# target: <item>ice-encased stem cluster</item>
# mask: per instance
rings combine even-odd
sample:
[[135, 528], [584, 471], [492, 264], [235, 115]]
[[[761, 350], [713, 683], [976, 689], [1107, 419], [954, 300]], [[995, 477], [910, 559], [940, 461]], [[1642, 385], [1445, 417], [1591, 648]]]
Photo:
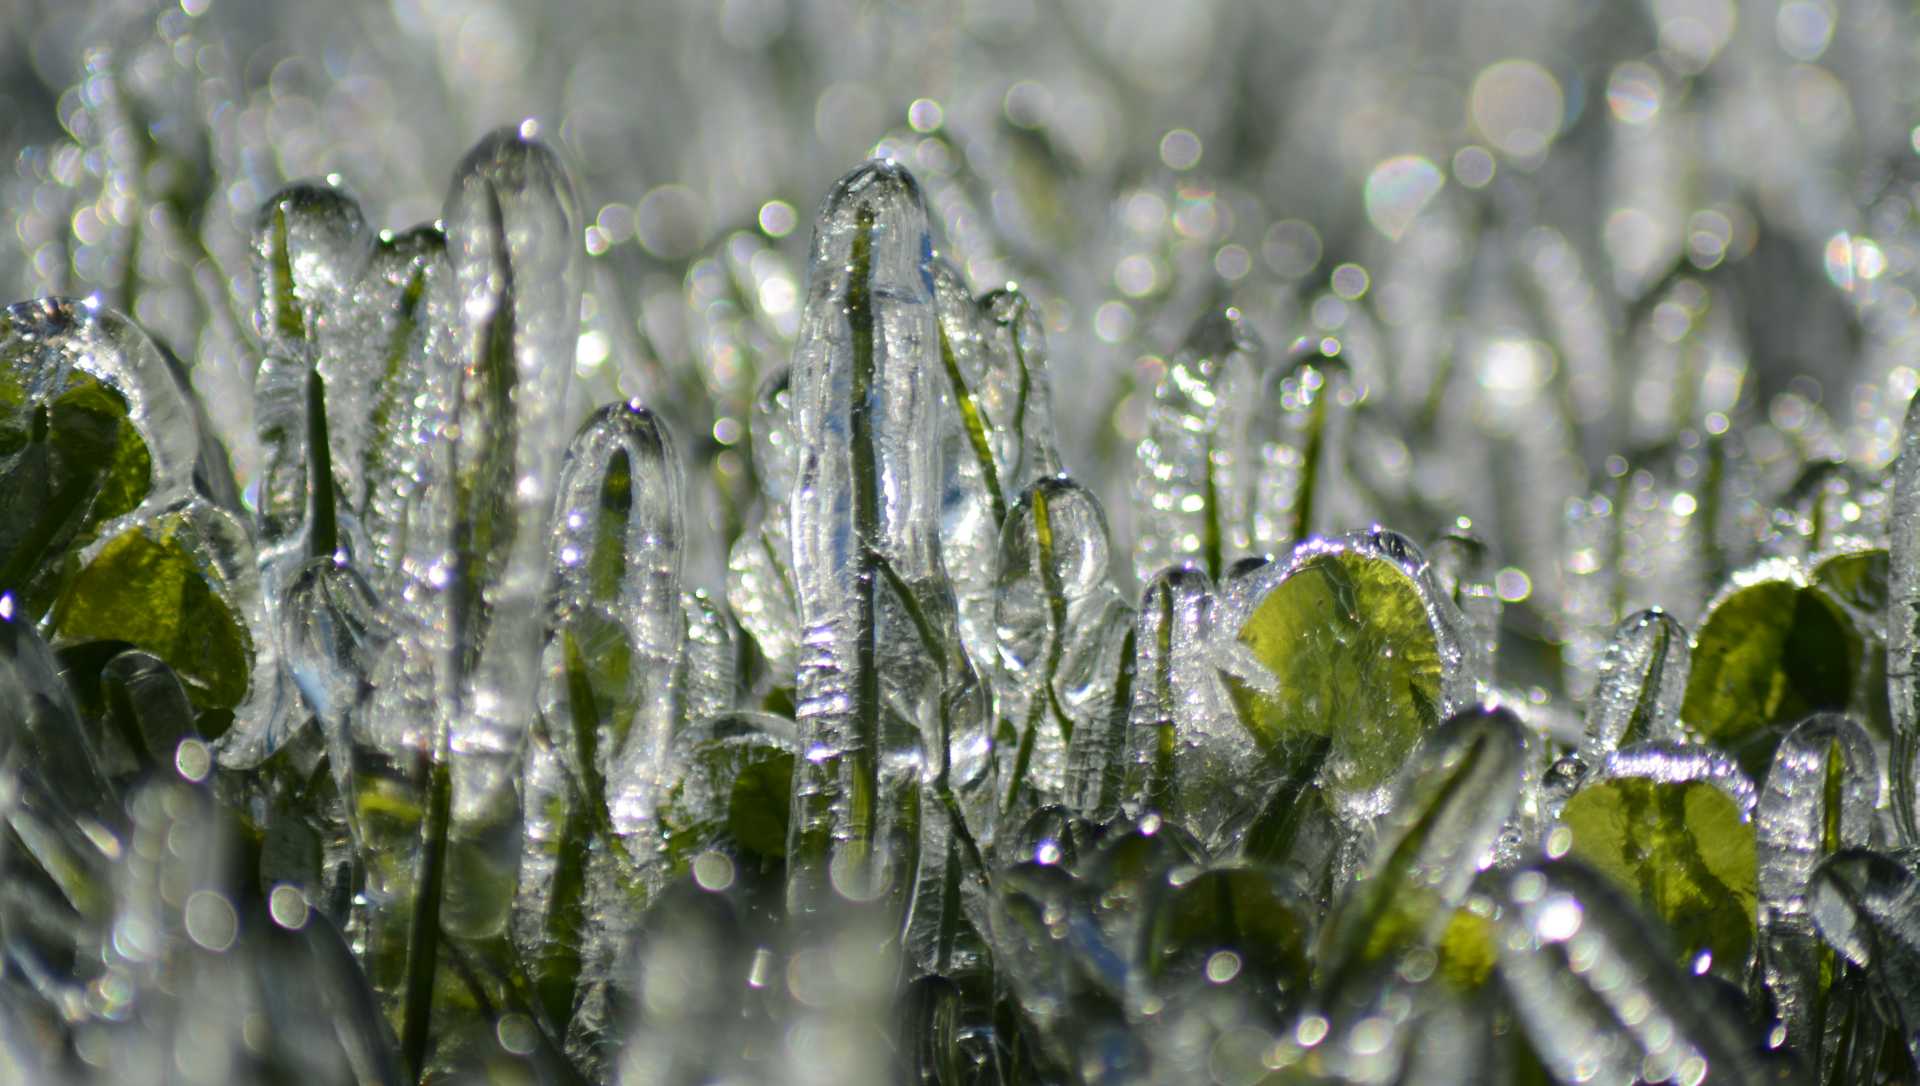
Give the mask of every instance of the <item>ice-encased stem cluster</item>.
[[928, 771], [947, 778], [953, 746], [972, 742], [982, 723], [967, 687], [973, 680], [959, 646], [952, 593], [941, 559], [939, 532], [941, 447], [934, 441], [942, 398], [936, 383], [939, 342], [926, 211], [916, 182], [898, 166], [876, 162], [838, 181], [823, 206], [813, 242], [806, 309], [792, 367], [792, 409], [799, 456], [790, 529], [801, 630], [795, 700], [803, 759], [797, 768], [789, 852], [795, 909], [816, 909], [827, 884], [856, 900], [909, 892], [920, 838], [920, 777]]
[[[1354, 1081], [1468, 1081], [1480, 1073], [1626, 1081], [1884, 1063], [1911, 1039], [1914, 877], [1900, 798], [1910, 790], [1915, 461], [1893, 472], [1890, 519], [1858, 512], [1886, 481], [1808, 467], [1771, 514], [1767, 553], [1688, 628], [1659, 607], [1621, 615], [1650, 586], [1716, 577], [1713, 513], [1676, 500], [1725, 450], [1695, 440], [1606, 485], [1569, 532], [1604, 551], [1567, 563], [1566, 659], [1502, 661], [1526, 602], [1489, 543], [1452, 512], [1426, 552], [1381, 526], [1325, 536], [1376, 507], [1354, 442], [1389, 440], [1359, 324], [1269, 360], [1238, 310], [1210, 309], [1156, 380], [1135, 476], [1137, 609], [1121, 594], [1099, 500], [1061, 472], [1037, 307], [1012, 287], [972, 296], [958, 263], [936, 252], [920, 188], [899, 164], [874, 161], [838, 182], [819, 213], [790, 366], [715, 306], [700, 380], [749, 431], [753, 464], [718, 508], [702, 504], [661, 406], [623, 398], [573, 422], [566, 400], [580, 310], [575, 198], [555, 155], [522, 129], [490, 135], [458, 168], [442, 225], [377, 236], [337, 185], [292, 185], [267, 202], [253, 234], [258, 359], [251, 403], [260, 472], [242, 506], [173, 367], [128, 321], [83, 303], [27, 303], [5, 315], [12, 478], [29, 479], [0, 530], [22, 617], [1, 614], [9, 861], [31, 875], [19, 901], [0, 895], [12, 970], [85, 1022], [85, 992], [139, 991], [111, 1067], [258, 1006], [215, 985], [219, 967], [172, 988], [165, 947], [197, 947], [203, 963], [296, 962], [322, 980], [327, 1029], [295, 1027], [284, 1006], [259, 1012], [362, 1082], [455, 1075], [509, 1055], [555, 1078], [814, 1077], [823, 1051], [861, 1081], [897, 1070], [925, 1081], [1248, 1080], [1273, 1073]], [[205, 607], [205, 636], [147, 636], [106, 586], [154, 562]], [[727, 608], [698, 588], [699, 535], [728, 525]], [[1573, 707], [1503, 680], [1559, 667], [1593, 688]], [[45, 966], [72, 928], [90, 950], [67, 978]], [[1774, 1050], [1763, 1053], [1727, 993], [1741, 982]], [[897, 995], [899, 1050], [866, 1043]], [[734, 238], [712, 268], [767, 252]]]

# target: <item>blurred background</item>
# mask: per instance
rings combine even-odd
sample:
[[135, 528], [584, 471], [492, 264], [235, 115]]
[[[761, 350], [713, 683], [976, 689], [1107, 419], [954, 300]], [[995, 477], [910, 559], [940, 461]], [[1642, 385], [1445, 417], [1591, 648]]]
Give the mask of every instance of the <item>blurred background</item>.
[[[1569, 555], [1568, 504], [1618, 485], [1656, 495], [1669, 518], [1758, 517], [1810, 461], [1884, 469], [1915, 381], [1917, 110], [1915, 15], [1895, 0], [1705, 0], [1224, 3], [1219, 0], [718, 0], [712, 3], [444, 0], [94, 2], [9, 0], [0, 37], [0, 137], [11, 154], [4, 201], [12, 259], [1, 270], [15, 296], [92, 293], [131, 311], [190, 367], [245, 477], [252, 468], [247, 397], [218, 395], [254, 371], [246, 234], [261, 202], [288, 179], [330, 177], [360, 198], [371, 222], [395, 229], [436, 218], [450, 168], [487, 129], [531, 119], [574, 166], [592, 262], [574, 383], [580, 409], [621, 395], [644, 398], [684, 435], [697, 517], [730, 541], [753, 514], [747, 427], [756, 382], [785, 359], [798, 318], [811, 216], [830, 181], [876, 151], [906, 161], [926, 186], [943, 248], [978, 292], [1017, 281], [1044, 314], [1066, 467], [1103, 498], [1122, 554], [1131, 533], [1136, 453], [1155, 385], [1199, 314], [1231, 305], [1279, 359], [1299, 340], [1349, 361], [1361, 407], [1347, 444], [1357, 500], [1347, 509], [1429, 539], [1465, 514], [1496, 547], [1518, 603], [1551, 633], [1581, 561]], [[1748, 510], [1683, 503], [1709, 444], [1737, 436]], [[1672, 584], [1652, 548], [1642, 593], [1686, 613], [1705, 587]], [[692, 580], [718, 587], [725, 548], [690, 556]], [[1765, 524], [1727, 529], [1759, 550]]]

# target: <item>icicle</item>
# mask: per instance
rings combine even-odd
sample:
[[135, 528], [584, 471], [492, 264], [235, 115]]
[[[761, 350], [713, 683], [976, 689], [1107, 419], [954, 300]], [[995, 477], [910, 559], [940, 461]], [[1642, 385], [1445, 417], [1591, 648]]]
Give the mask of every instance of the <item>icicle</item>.
[[1465, 653], [1462, 667], [1472, 676], [1482, 697], [1497, 685], [1496, 662], [1503, 606], [1495, 585], [1495, 559], [1487, 543], [1472, 533], [1471, 522], [1462, 517], [1456, 528], [1436, 541], [1431, 549], [1430, 560], [1440, 587], [1450, 596], [1463, 619], [1462, 642]]
[[1223, 828], [1235, 812], [1232, 805], [1250, 794], [1245, 782], [1257, 779], [1261, 758], [1253, 740], [1243, 726], [1221, 678], [1215, 644], [1216, 605], [1209, 578], [1197, 569], [1175, 566], [1152, 579], [1143, 591], [1134, 633], [1133, 698], [1127, 734], [1126, 796], [1132, 813], [1157, 812], [1206, 840]]
[[1664, 941], [1604, 879], [1581, 865], [1560, 862], [1525, 867], [1504, 880], [1498, 973], [1534, 1048], [1557, 1079], [1625, 1084], [1641, 1081], [1699, 1081], [1709, 1074], [1736, 1082], [1757, 1081], [1758, 1072], [1747, 1053], [1745, 1024], [1729, 1015], [1680, 970]]
[[730, 609], [753, 638], [766, 662], [774, 687], [793, 686], [800, 629], [792, 563], [790, 494], [797, 457], [791, 414], [789, 370], [782, 366], [767, 377], [756, 398], [752, 426], [754, 466], [762, 490], [762, 511], [759, 525], [743, 533], [730, 550], [726, 595]]
[[1879, 845], [1877, 810], [1881, 789], [1880, 767], [1870, 739], [1860, 725], [1840, 714], [1818, 714], [1797, 726], [1780, 742], [1758, 799], [1755, 816], [1762, 972], [1788, 1043], [1813, 1055], [1824, 1041], [1820, 1005], [1824, 998], [1821, 957], [1829, 952], [1816, 940], [1807, 897], [1816, 866], [1826, 857], [1845, 849]]
[[1008, 514], [1000, 548], [996, 619], [1001, 680], [995, 706], [1013, 737], [996, 751], [1005, 814], [1063, 799], [1074, 762], [1082, 768], [1075, 801], [1100, 805], [1099, 775], [1120, 764], [1125, 734], [1114, 734], [1114, 690], [1121, 661], [1117, 655], [1132, 617], [1110, 579], [1106, 522], [1097, 500], [1077, 483], [1060, 476], [1035, 483], [1018, 496]]
[[496, 935], [504, 929], [518, 855], [513, 766], [534, 708], [539, 640], [548, 573], [547, 527], [565, 437], [566, 389], [575, 358], [583, 257], [572, 185], [554, 151], [519, 131], [503, 128], [484, 138], [458, 165], [443, 211], [457, 309], [441, 316], [451, 324], [457, 367], [445, 512], [444, 563], [444, 620], [456, 682], [453, 699], [442, 706], [453, 751], [450, 848], [457, 850], [468, 877], [454, 884], [439, 920], [450, 932], [476, 937]]
[[1230, 308], [1206, 315], [1197, 323], [1155, 390], [1147, 436], [1141, 443], [1134, 492], [1135, 574], [1143, 584], [1166, 566], [1191, 561], [1212, 577], [1221, 576], [1227, 562], [1252, 550], [1251, 489], [1255, 481], [1245, 442], [1247, 418], [1254, 409], [1259, 347], [1238, 310]]
[[1895, 463], [1890, 538], [1891, 581], [1889, 615], [1887, 623], [1887, 678], [1893, 733], [1889, 770], [1892, 804], [1902, 845], [1920, 845], [1920, 821], [1916, 817], [1917, 788], [1916, 759], [1920, 759], [1920, 396], [1910, 402], [1903, 427], [1900, 453]]
[[825, 882], [854, 901], [908, 892], [920, 821], [919, 778], [924, 772], [941, 788], [972, 783], [951, 778], [954, 765], [984, 764], [988, 741], [969, 666], [959, 646], [953, 600], [938, 553], [937, 330], [925, 212], [916, 182], [897, 166], [875, 161], [842, 179], [828, 196], [817, 224], [811, 260], [809, 295], [793, 369], [793, 415], [800, 460], [791, 513], [794, 565], [803, 635], [798, 664], [798, 721], [804, 758], [797, 768], [790, 835], [791, 906], [803, 915], [823, 907]]
[[1319, 341], [1309, 338], [1295, 344], [1291, 363], [1268, 372], [1259, 409], [1252, 416], [1259, 468], [1254, 484], [1250, 544], [1255, 553], [1279, 554], [1313, 534], [1363, 523], [1352, 481], [1344, 477], [1344, 448], [1349, 410], [1355, 398], [1351, 374], [1344, 360], [1321, 353]]

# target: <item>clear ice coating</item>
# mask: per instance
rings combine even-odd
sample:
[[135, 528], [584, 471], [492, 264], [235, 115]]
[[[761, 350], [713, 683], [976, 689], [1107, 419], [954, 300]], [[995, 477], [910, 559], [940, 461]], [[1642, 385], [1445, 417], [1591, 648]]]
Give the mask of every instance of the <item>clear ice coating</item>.
[[898, 165], [875, 160], [834, 184], [815, 225], [805, 312], [793, 361], [792, 410], [799, 460], [791, 503], [791, 534], [801, 630], [795, 700], [803, 758], [796, 768], [789, 852], [796, 909], [817, 910], [825, 884], [856, 900], [909, 892], [919, 836], [919, 783], [923, 772], [946, 778], [950, 761], [966, 765], [988, 740], [969, 665], [959, 646], [953, 598], [941, 561], [939, 527], [941, 449], [937, 441], [939, 341], [926, 213], [917, 183]]
[[1146, 436], [1140, 444], [1133, 496], [1136, 535], [1134, 573], [1142, 584], [1166, 567], [1191, 562], [1212, 577], [1220, 577], [1231, 560], [1254, 551], [1251, 524], [1253, 486], [1259, 477], [1249, 459], [1258, 453], [1248, 447], [1249, 419], [1256, 408], [1262, 349], [1239, 310], [1227, 308], [1207, 313], [1197, 322], [1154, 389]]
[[[16, 22], [15, 109], [0, 241], [22, 294], [98, 298], [15, 307], [0, 363], [0, 727], [0, 1080], [210, 1083], [466, 1081], [1046, 1082], [1908, 1080], [1911, 1024], [1914, 724], [1914, 457], [1894, 461], [1919, 338], [1909, 12], [1880, 0], [1735, 5], [1668, 0], [1593, 17], [1550, 2], [1400, 79], [1399, 54], [1447, 44], [1379, 7], [1118, 4], [1098, 13], [982, 3], [934, 29], [900, 5], [727, 3], [723, 10], [476, 8], [345, 0], [347, 11], [189, 2], [103, 5]], [[941, 257], [884, 251], [922, 230], [876, 197], [862, 275], [850, 240], [795, 277], [796, 184], [842, 166], [893, 114], [881, 151], [922, 176]], [[554, 141], [585, 164], [576, 207], [528, 123], [464, 162], [441, 225], [375, 229], [437, 214], [429, 173], [476, 124], [559, 93]], [[568, 463], [561, 450], [588, 416], [626, 452]], [[280, 185], [337, 168], [388, 197], [363, 215], [335, 181]], [[783, 902], [791, 873], [803, 890], [817, 911], [789, 927]], [[844, 905], [884, 889], [906, 914]]]
[[1315, 533], [1359, 523], [1361, 499], [1344, 471], [1350, 411], [1355, 396], [1352, 378], [1345, 360], [1324, 354], [1318, 342], [1310, 339], [1295, 345], [1289, 364], [1271, 368], [1262, 378], [1261, 399], [1249, 422], [1252, 436], [1249, 454], [1259, 459], [1251, 471], [1250, 547], [1254, 553], [1279, 553]]
[[1799, 724], [1781, 740], [1760, 791], [1755, 813], [1761, 966], [1776, 1014], [1791, 1042], [1817, 1053], [1823, 1044], [1820, 1004], [1824, 998], [1821, 958], [1824, 949], [1816, 936], [1808, 902], [1814, 871], [1825, 858], [1845, 849], [1880, 846], [1881, 769], [1872, 741], [1859, 723], [1841, 714], [1819, 714]]
[[1578, 756], [1590, 766], [1597, 766], [1615, 749], [1645, 741], [1661, 741], [1681, 738], [1680, 711], [1687, 684], [1691, 658], [1690, 642], [1686, 630], [1665, 611], [1653, 609], [1628, 617], [1616, 630], [1598, 667], [1594, 690], [1588, 699], [1585, 730]]
[[1097, 499], [1067, 477], [1056, 477], [1037, 481], [1018, 496], [1005, 518], [997, 565], [995, 626], [999, 665], [995, 708], [1013, 738], [995, 749], [1005, 813], [1061, 800], [1086, 813], [1117, 805], [1105, 797], [1117, 784], [1104, 779], [1124, 763], [1125, 709], [1114, 701], [1118, 677], [1132, 617], [1110, 577], [1107, 525]]
[[1472, 532], [1469, 521], [1435, 541], [1428, 554], [1438, 584], [1452, 599], [1462, 619], [1463, 665], [1482, 691], [1493, 688], [1496, 679], [1495, 666], [1503, 604], [1497, 592], [1495, 562], [1489, 546]]
[[1916, 877], [1911, 849], [1889, 853], [1847, 848], [1824, 859], [1815, 870], [1806, 892], [1813, 924], [1825, 941], [1850, 963], [1865, 970], [1874, 995], [1887, 1010], [1900, 1039], [1912, 1053], [1920, 1046], [1920, 935], [1914, 919], [1920, 914], [1920, 877]]
[[734, 616], [753, 639], [777, 685], [790, 687], [794, 680], [800, 628], [792, 565], [790, 494], [798, 456], [792, 427], [790, 370], [783, 365], [769, 373], [756, 394], [751, 417], [752, 459], [761, 492], [760, 523], [743, 531], [728, 554], [727, 601]]
[[129, 452], [126, 456], [147, 461], [144, 474], [123, 460], [129, 473], [126, 483], [149, 508], [183, 498], [191, 489], [201, 444], [193, 405], [158, 347], [131, 320], [93, 300], [48, 299], [12, 304], [0, 316], [0, 353], [7, 361], [7, 384], [28, 402], [52, 402], [84, 380], [104, 387], [136, 431], [145, 457]]
[[1132, 700], [1126, 732], [1124, 789], [1132, 814], [1156, 813], [1187, 825], [1206, 808], [1223, 769], [1219, 762], [1240, 753], [1245, 764], [1254, 761], [1250, 742], [1235, 734], [1240, 727], [1211, 654], [1214, 597], [1210, 578], [1198, 569], [1179, 565], [1162, 571], [1145, 585], [1135, 620]]
[[[361, 444], [336, 443], [327, 426], [336, 413], [343, 420], [356, 417], [351, 398], [334, 414], [326, 410], [328, 379], [340, 380], [364, 346], [355, 334], [361, 315], [353, 292], [373, 252], [373, 240], [357, 203], [334, 187], [296, 183], [268, 199], [254, 224], [252, 255], [257, 296], [254, 322], [265, 351], [253, 378], [254, 427], [259, 446], [259, 472], [247, 494], [259, 528], [261, 559], [271, 599], [293, 566], [312, 553], [332, 553], [340, 546], [339, 511], [357, 494]], [[336, 463], [349, 474], [336, 478]]]
[[1649, 932], [1639, 913], [1600, 876], [1579, 864], [1562, 861], [1530, 865], [1504, 876], [1501, 894], [1505, 907], [1499, 920], [1498, 975], [1520, 1022], [1548, 1071], [1561, 1081], [1609, 1083], [1721, 1080], [1758, 1081], [1743, 1023], [1731, 1017], [1701, 982], [1683, 973], [1656, 932]]
[[[568, 450], [560, 475], [551, 539], [555, 636], [547, 655], [557, 658], [548, 679], [565, 692], [568, 737], [584, 715], [602, 717], [591, 724], [596, 763], [590, 770], [607, 780], [606, 802], [616, 831], [631, 836], [650, 818], [655, 775], [681, 712], [682, 662], [688, 627], [680, 583], [683, 525], [680, 459], [666, 430], [651, 412], [633, 402], [604, 407], [583, 424]], [[590, 675], [625, 676], [617, 695], [596, 687]], [[598, 616], [611, 617], [609, 629]], [[584, 697], [592, 706], [573, 704]]]
[[1920, 755], [1920, 399], [1909, 405], [1902, 431], [1900, 453], [1895, 462], [1890, 537], [1890, 578], [1888, 615], [1886, 628], [1888, 697], [1893, 733], [1889, 770], [1891, 800], [1902, 845], [1920, 845], [1920, 820], [1916, 816], [1920, 778], [1915, 764]]
[[[388, 592], [398, 593], [404, 585], [409, 516], [422, 496], [432, 456], [427, 452], [449, 422], [448, 394], [439, 362], [446, 352], [451, 328], [430, 311], [429, 298], [452, 290], [445, 235], [438, 226], [422, 226], [378, 240], [358, 290], [364, 313], [363, 338], [329, 386], [329, 435], [340, 434], [343, 448], [351, 447], [347, 435], [363, 432], [359, 488], [350, 495], [366, 531], [370, 576]], [[442, 314], [450, 303], [442, 298], [438, 306]]]
[[1496, 838], [1519, 802], [1526, 740], [1521, 723], [1506, 709], [1475, 708], [1456, 715], [1428, 734], [1396, 777], [1393, 808], [1380, 821], [1372, 855], [1332, 923], [1325, 954], [1330, 1002], [1340, 1000], [1363, 968], [1386, 954], [1437, 946], [1480, 871], [1490, 865]]

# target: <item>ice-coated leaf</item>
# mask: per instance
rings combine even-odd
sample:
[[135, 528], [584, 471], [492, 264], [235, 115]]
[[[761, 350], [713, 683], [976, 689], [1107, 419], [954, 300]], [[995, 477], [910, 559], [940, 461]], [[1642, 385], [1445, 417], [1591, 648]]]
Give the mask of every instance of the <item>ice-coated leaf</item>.
[[1578, 754], [1589, 766], [1598, 766], [1608, 754], [1621, 747], [1647, 741], [1679, 739], [1680, 713], [1690, 671], [1690, 646], [1685, 628], [1665, 612], [1656, 608], [1631, 616], [1619, 625], [1600, 663], [1594, 689], [1588, 701], [1585, 732]]
[[[147, 482], [146, 501], [153, 505], [170, 502], [188, 493], [202, 448], [194, 407], [160, 349], [128, 318], [93, 301], [50, 298], [10, 305], [0, 316], [0, 396], [11, 406], [49, 402], [63, 391], [93, 382], [126, 406], [109, 409], [128, 418], [147, 452], [148, 471], [143, 479], [125, 459], [139, 457], [115, 440], [116, 489], [125, 493]], [[20, 429], [31, 435], [32, 415]]]
[[1460, 959], [1473, 956], [1472, 940], [1462, 933], [1470, 921], [1456, 916], [1477, 873], [1489, 863], [1498, 834], [1519, 801], [1526, 741], [1520, 722], [1508, 710], [1477, 708], [1458, 713], [1425, 737], [1397, 776], [1392, 807], [1382, 819], [1372, 857], [1330, 923], [1319, 960], [1333, 999], [1342, 997], [1341, 986], [1352, 983], [1370, 964], [1413, 950], [1440, 954], [1442, 972], [1459, 978], [1472, 970]]
[[[659, 809], [660, 830], [671, 871], [678, 874], [698, 865], [703, 855], [714, 853], [711, 864], [725, 864], [730, 874], [737, 865], [778, 866], [787, 856], [789, 801], [796, 755], [792, 722], [765, 714], [740, 712], [699, 720], [676, 736], [667, 762]], [[696, 870], [696, 876], [707, 882], [713, 877]]]
[[240, 706], [255, 681], [253, 636], [232, 599], [216, 549], [224, 542], [219, 536], [233, 530], [221, 513], [195, 502], [127, 527], [86, 550], [80, 567], [56, 600], [50, 621], [58, 644], [69, 645], [97, 641], [120, 641], [148, 651], [170, 664], [202, 710], [231, 711]]
[[1206, 573], [1185, 566], [1166, 569], [1146, 584], [1135, 620], [1132, 701], [1128, 722], [1123, 805], [1130, 813], [1157, 812], [1210, 840], [1230, 822], [1262, 768], [1262, 751], [1241, 725], [1219, 667], [1216, 648], [1219, 626], [1218, 604]]
[[1821, 589], [1810, 584], [1798, 565], [1773, 561], [1743, 573], [1711, 603], [1694, 638], [1681, 715], [1689, 727], [1724, 748], [1736, 751], [1770, 726], [1791, 722], [1818, 710], [1845, 710], [1849, 705], [1863, 653], [1862, 639], [1843, 609]]
[[1335, 541], [1313, 541], [1296, 548], [1287, 562], [1255, 573], [1247, 595], [1251, 609], [1239, 619], [1238, 638], [1276, 681], [1268, 692], [1237, 681], [1231, 685], [1242, 723], [1268, 758], [1283, 763], [1324, 749], [1319, 779], [1347, 817], [1370, 817], [1385, 809], [1386, 786], [1419, 741], [1461, 697], [1460, 651], [1456, 623], [1417, 551], [1391, 533], [1373, 533]]
[[1146, 438], [1141, 442], [1133, 496], [1136, 533], [1134, 572], [1142, 583], [1166, 566], [1191, 563], [1217, 579], [1228, 561], [1252, 550], [1252, 489], [1257, 474], [1247, 442], [1247, 423], [1257, 401], [1261, 349], [1238, 309], [1211, 311], [1197, 322], [1155, 389]]
[[1915, 1060], [1920, 1062], [1920, 923], [1920, 877], [1915, 874], [1911, 850], [1892, 854], [1846, 848], [1825, 858], [1814, 871], [1807, 894], [1812, 920], [1820, 935], [1852, 964], [1865, 970], [1869, 983]]
[[1300, 997], [1307, 987], [1311, 911], [1300, 902], [1298, 890], [1274, 870], [1255, 866], [1218, 865], [1165, 886], [1148, 907], [1139, 958], [1149, 982], [1169, 997], [1204, 983], [1219, 985], [1238, 980], [1247, 998], [1271, 1003], [1275, 1008]]
[[1666, 924], [1684, 961], [1732, 979], [1743, 978], [1753, 949], [1757, 901], [1755, 828], [1752, 823], [1755, 788], [1730, 759], [1706, 747], [1648, 743], [1610, 754], [1593, 778], [1567, 802], [1547, 842], [1550, 855], [1569, 855], [1590, 865]]
[[150, 490], [151, 463], [146, 444], [130, 417], [128, 399], [111, 383], [71, 363], [46, 364], [43, 356], [15, 344], [0, 346], [0, 586], [15, 592], [16, 607], [36, 615], [44, 612], [64, 567], [63, 556], [70, 547], [85, 543], [99, 524], [133, 510]]
[[1523, 868], [1503, 878], [1498, 972], [1519, 1020], [1547, 1069], [1559, 1080], [1628, 1085], [1639, 1082], [1760, 1081], [1748, 1051], [1746, 1023], [1731, 1015], [1676, 964], [1672, 948], [1606, 877], [1574, 862], [1554, 861]]
[[1759, 794], [1754, 821], [1758, 854], [1757, 882], [1763, 976], [1789, 1041], [1814, 1053], [1821, 1048], [1831, 969], [1814, 934], [1807, 898], [1813, 870], [1824, 858], [1846, 848], [1862, 848], [1877, 844], [1881, 773], [1873, 744], [1859, 724], [1840, 714], [1819, 714], [1799, 724], [1781, 740]]

